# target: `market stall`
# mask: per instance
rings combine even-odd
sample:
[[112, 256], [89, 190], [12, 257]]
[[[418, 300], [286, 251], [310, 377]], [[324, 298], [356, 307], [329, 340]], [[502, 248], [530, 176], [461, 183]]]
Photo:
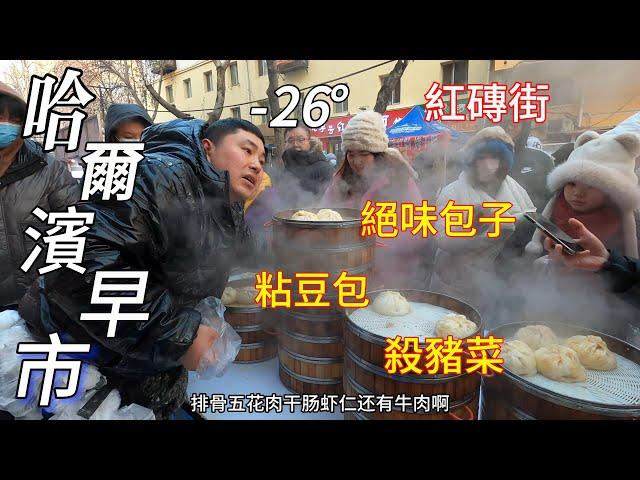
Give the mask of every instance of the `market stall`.
[[424, 108], [418, 104], [410, 110], [402, 119], [387, 129], [387, 134], [389, 138], [389, 145], [401, 151], [411, 160], [419, 153], [429, 148], [432, 143], [440, 139], [462, 141], [467, 135], [450, 128], [439, 122], [427, 122], [424, 118]]

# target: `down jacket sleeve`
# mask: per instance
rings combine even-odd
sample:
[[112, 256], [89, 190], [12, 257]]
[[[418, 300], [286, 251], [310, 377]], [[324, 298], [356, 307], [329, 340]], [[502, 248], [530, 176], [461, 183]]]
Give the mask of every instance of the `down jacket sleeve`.
[[66, 211], [67, 207], [73, 205], [80, 200], [81, 192], [81, 187], [78, 182], [74, 179], [64, 163], [56, 160], [49, 154], [47, 161], [52, 171], [51, 178], [51, 184], [49, 190], [49, 203], [52, 207], [52, 211]]
[[[83, 265], [86, 269], [84, 276], [64, 268], [56, 278], [46, 281], [44, 291], [48, 307], [43, 309], [43, 323], [48, 331], [65, 331], [76, 341], [97, 344], [102, 363], [122, 372], [154, 373], [178, 366], [181, 358], [194, 340], [201, 318], [199, 313], [192, 308], [196, 302], [178, 298], [164, 285], [161, 266], [164, 260], [174, 255], [173, 249], [180, 241], [179, 235], [194, 195], [190, 190], [192, 172], [181, 166], [150, 162], [145, 164], [143, 174], [138, 171], [132, 201], [120, 202], [91, 201], [78, 203], [78, 211], [95, 213], [94, 225], [86, 234], [86, 244]], [[91, 306], [91, 300], [95, 271], [138, 271], [148, 269], [149, 265], [160, 266], [150, 271], [143, 305], [122, 305], [121, 311], [150, 313], [147, 322], [119, 321], [115, 338], [107, 338], [107, 321], [80, 321], [80, 314], [86, 312], [105, 312], [111, 307], [103, 305]]]

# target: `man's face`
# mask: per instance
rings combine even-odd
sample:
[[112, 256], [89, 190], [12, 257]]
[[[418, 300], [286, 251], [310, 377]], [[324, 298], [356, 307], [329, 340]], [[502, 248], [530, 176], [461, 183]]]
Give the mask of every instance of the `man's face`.
[[288, 131], [286, 137], [287, 148], [290, 148], [299, 151], [309, 151], [311, 147], [310, 141], [310, 137], [308, 133], [305, 129], [301, 128], [295, 128], [295, 129]]
[[229, 171], [231, 201], [244, 201], [251, 197], [261, 183], [263, 174], [263, 167], [265, 163], [265, 149], [262, 140], [252, 133], [240, 129], [235, 132], [224, 137], [215, 146], [208, 138], [202, 141], [209, 160], [216, 169]]

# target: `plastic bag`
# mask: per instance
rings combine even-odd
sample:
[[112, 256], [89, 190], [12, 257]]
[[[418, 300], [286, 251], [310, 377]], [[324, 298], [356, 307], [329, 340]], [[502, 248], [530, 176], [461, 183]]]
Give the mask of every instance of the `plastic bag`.
[[[42, 409], [39, 405], [41, 386], [43, 374], [31, 376], [28, 399], [16, 399], [20, 377], [20, 373], [23, 357], [17, 353], [17, 344], [23, 342], [35, 342], [36, 340], [29, 332], [23, 319], [14, 311], [0, 312], [0, 409], [8, 412], [19, 420], [39, 420], [43, 418]], [[76, 414], [97, 391], [96, 387], [104, 383], [105, 379], [94, 365], [83, 363], [81, 377], [76, 395], [71, 399], [61, 400], [54, 400], [46, 410], [54, 414], [53, 419], [85, 419]], [[121, 399], [117, 390], [112, 390], [105, 400], [91, 417], [91, 419], [140, 420], [154, 420], [155, 416], [152, 410], [135, 404], [120, 408]], [[69, 372], [59, 371], [54, 378], [54, 388], [67, 385]]]
[[22, 320], [18, 312], [14, 310], [8, 310], [0, 312], [0, 331], [4, 330], [13, 326], [20, 322]]
[[[2, 315], [1, 320], [4, 328], [0, 327], [0, 409], [8, 412], [15, 417], [42, 418], [38, 405], [39, 397], [31, 392], [40, 392], [41, 377], [32, 377], [29, 390], [30, 395], [25, 399], [17, 399], [16, 396], [18, 388], [21, 366], [23, 358], [16, 353], [18, 343], [25, 342], [34, 342], [33, 338], [28, 331], [24, 322], [18, 315], [17, 320], [14, 315]], [[11, 312], [1, 312], [5, 314]]]
[[[112, 389], [105, 399], [91, 416], [88, 420], [155, 420], [155, 416], [152, 410], [148, 409], [137, 404], [133, 404], [120, 408], [121, 400], [119, 392], [115, 389]], [[77, 414], [80, 409], [96, 392], [92, 391], [86, 393], [81, 401], [67, 406], [50, 418], [50, 420], [87, 420]]]
[[[39, 404], [43, 378], [43, 372], [34, 372], [29, 379], [28, 397], [24, 399], [16, 399], [20, 378], [21, 365], [25, 357], [16, 353], [18, 343], [36, 341], [29, 332], [24, 321], [18, 315], [18, 320], [11, 327], [0, 330], [0, 409], [8, 412], [18, 419], [43, 419], [42, 413], [43, 409]], [[84, 363], [82, 367], [81, 377], [75, 399], [57, 400], [53, 399], [46, 411], [56, 413], [70, 405], [79, 404], [86, 391], [94, 389], [103, 377], [95, 366]], [[69, 371], [60, 371], [55, 373], [54, 382], [54, 388], [67, 385], [69, 375]]]
[[235, 359], [239, 351], [242, 342], [241, 338], [238, 334], [224, 319], [224, 314], [225, 308], [220, 299], [213, 297], [207, 297], [198, 304], [195, 309], [200, 312], [202, 317], [201, 324], [212, 328], [218, 333], [218, 337], [213, 343], [210, 349], [203, 355], [196, 373], [198, 377], [205, 379], [222, 376], [228, 367]]

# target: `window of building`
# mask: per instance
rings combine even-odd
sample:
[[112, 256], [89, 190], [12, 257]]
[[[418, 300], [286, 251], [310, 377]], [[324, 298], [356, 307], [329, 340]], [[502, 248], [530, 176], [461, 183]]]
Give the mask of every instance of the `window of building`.
[[241, 112], [240, 107], [232, 107], [231, 109], [232, 117], [237, 119], [241, 119]]
[[[392, 90], [389, 104], [391, 105], [400, 103], [401, 81], [401, 79], [399, 80], [395, 88]], [[387, 75], [381, 77], [381, 84], [384, 82], [387, 77]]]
[[264, 76], [268, 74], [267, 60], [258, 60], [258, 76]]
[[333, 102], [334, 108], [334, 113], [344, 113], [348, 112], [348, 99], [347, 97], [344, 101], [339, 103]]
[[185, 98], [191, 98], [192, 96], [191, 84], [191, 80], [190, 79], [187, 79], [183, 80]]
[[445, 63], [442, 64], [442, 83], [445, 85], [457, 84], [458, 85], [467, 84], [468, 80], [468, 60], [463, 60], [461, 61], [457, 61]]
[[167, 100], [169, 103], [173, 103], [174, 101], [173, 90], [172, 85], [169, 85], [165, 87], [165, 93]]
[[213, 91], [213, 82], [212, 71], [204, 72], [205, 90], [206, 92], [210, 92]]
[[232, 86], [240, 85], [239, 84], [239, 79], [237, 62], [234, 62], [230, 64], [230, 70], [231, 82]]

